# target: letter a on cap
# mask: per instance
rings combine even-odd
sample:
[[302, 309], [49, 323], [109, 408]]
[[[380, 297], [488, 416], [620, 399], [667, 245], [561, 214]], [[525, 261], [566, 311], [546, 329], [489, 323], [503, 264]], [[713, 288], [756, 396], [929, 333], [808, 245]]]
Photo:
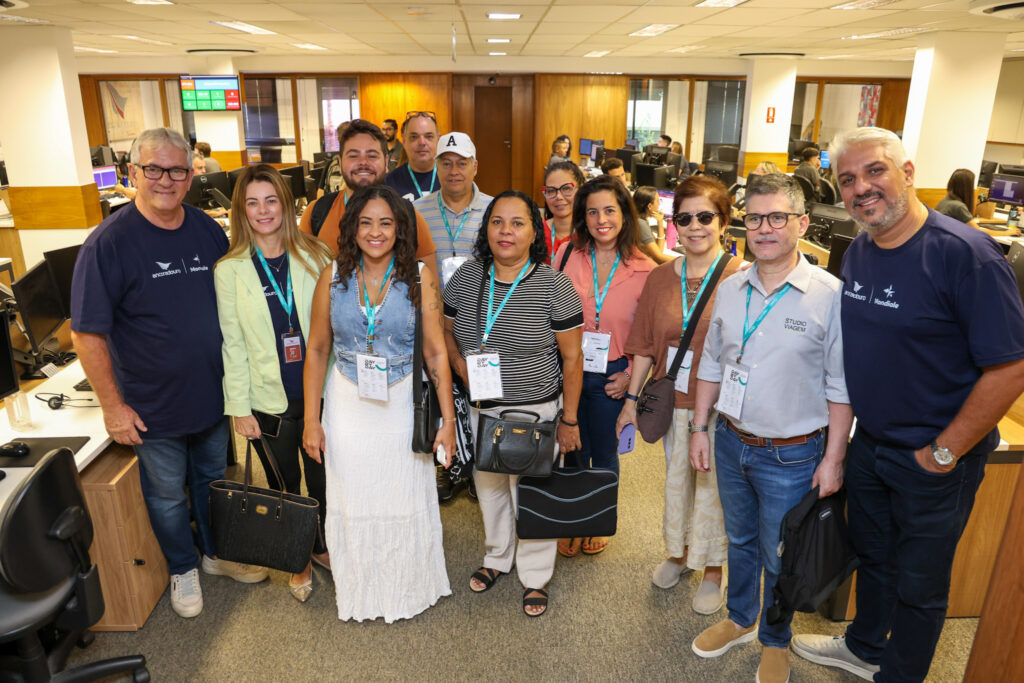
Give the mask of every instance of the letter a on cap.
[[448, 141], [446, 145], [446, 147], [453, 147], [453, 146], [457, 147], [459, 145], [458, 144], [455, 139], [454, 135], [449, 135]]

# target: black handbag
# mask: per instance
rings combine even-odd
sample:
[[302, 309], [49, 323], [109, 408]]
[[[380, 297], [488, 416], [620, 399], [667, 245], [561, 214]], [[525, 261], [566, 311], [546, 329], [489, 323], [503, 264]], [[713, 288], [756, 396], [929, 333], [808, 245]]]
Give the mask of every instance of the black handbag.
[[[537, 413], [511, 408], [501, 412], [498, 418], [482, 412], [479, 416], [477, 435], [476, 470], [512, 475], [544, 477], [550, 476], [554, 457], [556, 426], [562, 411], [551, 421], [542, 421]], [[533, 416], [533, 420], [516, 420], [506, 416], [512, 414]]]
[[617, 525], [617, 508], [618, 476], [613, 470], [600, 468], [583, 468], [579, 469], [555, 469], [549, 477], [520, 477], [517, 487], [516, 529], [520, 539], [540, 539], [586, 537], [607, 537], [615, 534]]
[[[422, 293], [419, 307], [417, 306], [415, 314], [415, 331], [413, 355], [413, 425], [412, 450], [417, 453], [428, 454], [433, 453], [433, 446], [442, 416], [437, 392], [432, 382], [423, 375], [423, 357], [422, 304]], [[420, 276], [417, 274], [417, 287], [420, 287]]]
[[681, 336], [679, 346], [674, 359], [665, 376], [658, 379], [650, 378], [644, 386], [637, 401], [637, 426], [645, 441], [653, 443], [665, 436], [671, 426], [675, 401], [675, 383], [679, 369], [692, 340], [701, 315], [729, 261], [726, 254], [721, 257], [700, 299], [696, 302], [694, 312], [690, 319], [692, 323]]
[[[253, 442], [249, 441], [247, 445], [244, 481], [218, 480], [210, 484], [210, 512], [214, 546], [219, 559], [271, 568], [291, 573], [301, 573], [309, 562], [319, 526], [319, 503], [313, 498], [271, 489], [251, 486], [251, 475]], [[278, 481], [283, 481], [278, 469], [275, 457], [264, 437], [260, 436], [261, 445]]]

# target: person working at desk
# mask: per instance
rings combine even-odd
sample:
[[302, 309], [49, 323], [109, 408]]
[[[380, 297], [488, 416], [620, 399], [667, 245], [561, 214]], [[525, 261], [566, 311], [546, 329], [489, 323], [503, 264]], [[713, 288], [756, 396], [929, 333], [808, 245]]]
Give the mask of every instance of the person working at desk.
[[832, 145], [840, 191], [847, 210], [865, 232], [856, 237], [843, 256], [842, 324], [848, 392], [859, 423], [849, 448], [846, 478], [850, 540], [859, 558], [855, 618], [844, 636], [802, 635], [793, 638], [793, 651], [806, 659], [880, 681], [923, 681], [928, 672], [946, 614], [954, 555], [984, 473], [987, 456], [1000, 442], [996, 424], [1024, 389], [1024, 311], [1011, 268], [992, 238], [925, 207], [914, 193], [914, 165], [893, 132], [877, 128], [859, 128], [839, 136]]
[[130, 175], [138, 193], [133, 204], [105, 219], [85, 240], [78, 257], [72, 282], [72, 340], [87, 376], [101, 404], [106, 430], [116, 442], [133, 446], [140, 465], [141, 485], [154, 533], [167, 560], [171, 576], [171, 606], [182, 617], [195, 617], [204, 607], [185, 485], [191, 493], [191, 508], [198, 532], [203, 571], [248, 583], [264, 581], [268, 571], [216, 559], [210, 525], [209, 483], [224, 476], [229, 435], [222, 390], [223, 363], [213, 275], [213, 266], [227, 251], [228, 241], [222, 229], [209, 217], [182, 202], [193, 176], [188, 144], [178, 132], [163, 127], [142, 132], [132, 145]]

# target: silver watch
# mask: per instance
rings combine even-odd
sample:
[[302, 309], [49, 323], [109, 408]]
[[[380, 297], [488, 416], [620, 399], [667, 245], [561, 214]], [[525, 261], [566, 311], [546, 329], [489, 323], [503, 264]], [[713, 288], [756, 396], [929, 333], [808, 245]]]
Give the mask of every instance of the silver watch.
[[696, 432], [708, 432], [708, 425], [696, 425], [690, 420], [688, 426], [689, 432], [692, 434]]
[[930, 445], [932, 455], [936, 463], [941, 466], [947, 466], [953, 463], [956, 459], [954, 453], [949, 449], [939, 445], [934, 440]]

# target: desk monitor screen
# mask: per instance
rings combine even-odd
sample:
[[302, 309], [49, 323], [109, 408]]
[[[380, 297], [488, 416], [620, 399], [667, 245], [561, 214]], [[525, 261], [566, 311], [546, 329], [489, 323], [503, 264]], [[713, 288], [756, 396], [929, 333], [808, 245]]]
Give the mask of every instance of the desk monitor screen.
[[675, 177], [677, 171], [676, 167], [669, 165], [663, 165], [655, 168], [653, 186], [660, 190], [667, 190], [669, 187], [669, 179]]
[[237, 76], [180, 76], [180, 85], [182, 100], [182, 108], [186, 111], [241, 111], [239, 80]]
[[732, 162], [710, 160], [705, 163], [705, 175], [718, 178], [727, 188], [732, 186], [737, 182], [738, 168], [736, 163]]
[[830, 273], [836, 277], [841, 279], [841, 271], [842, 261], [846, 251], [853, 240], [851, 236], [837, 234], [832, 237], [828, 263], [826, 269]]
[[628, 171], [631, 167], [633, 155], [636, 153], [634, 149], [626, 147], [615, 149], [615, 156], [621, 160]]
[[594, 140], [586, 138], [579, 138], [579, 144], [578, 148], [580, 156], [590, 156], [592, 151], [592, 147], [594, 143]]
[[71, 292], [72, 278], [77, 258], [81, 244], [45, 252], [43, 253], [44, 260], [49, 268], [62, 303], [65, 317], [70, 319]]
[[810, 225], [832, 236], [841, 235], [853, 238], [861, 231], [845, 208], [821, 203], [810, 203], [808, 209]]
[[244, 174], [248, 167], [246, 165], [227, 172], [228, 184], [230, 192], [228, 193], [229, 198], [233, 196], [234, 190], [238, 180], [242, 174]]
[[[215, 200], [215, 195], [211, 190], [218, 190], [222, 195], [223, 199], [217, 200], [224, 209], [230, 209], [230, 190], [227, 172], [214, 172], [216, 173], [198, 174], [194, 175], [191, 185], [183, 201], [185, 203], [194, 206], [198, 206], [206, 201]], [[226, 207], [223, 202], [227, 202]]]
[[603, 145], [603, 140], [600, 144], [596, 144], [592, 145], [591, 154], [591, 158], [595, 166], [598, 166], [603, 163], [606, 157], [606, 149]]
[[280, 173], [287, 178], [291, 179], [290, 188], [294, 199], [302, 198], [306, 196], [305, 181], [304, 183], [305, 173], [303, 166], [293, 166], [279, 169]]
[[668, 222], [672, 220], [673, 212], [673, 208], [674, 192], [667, 190], [658, 190], [659, 203], [659, 207], [666, 221]]
[[1007, 257], [1016, 277], [1019, 291], [1024, 301], [1024, 243], [1015, 242], [1011, 244]]
[[655, 186], [655, 172], [657, 166], [650, 164], [638, 163], [633, 170], [632, 180], [634, 185], [638, 186]]
[[1000, 163], [998, 173], [1004, 175], [1024, 176], [1024, 165], [1001, 164]]
[[998, 164], [994, 161], [983, 160], [980, 167], [977, 182], [977, 187], [989, 188], [990, 186], [993, 174], [996, 172]]
[[630, 139], [625, 141], [625, 147], [635, 150], [639, 149], [639, 139]]
[[6, 307], [0, 304], [0, 399], [6, 398], [19, 390], [19, 382], [10, 335], [10, 325]]
[[35, 355], [41, 355], [43, 346], [56, 332], [65, 319], [64, 308], [57, 285], [46, 262], [42, 261], [31, 268], [20, 278], [12, 283], [12, 288], [27, 336]]
[[1015, 205], [1020, 207], [1024, 202], [1024, 177], [1013, 175], [993, 174], [989, 194], [989, 199], [995, 202]]
[[94, 180], [99, 191], [104, 191], [113, 188], [118, 182], [116, 165], [93, 167]]
[[819, 154], [820, 166], [822, 168], [829, 168], [830, 164], [830, 156], [828, 150], [821, 150]]

